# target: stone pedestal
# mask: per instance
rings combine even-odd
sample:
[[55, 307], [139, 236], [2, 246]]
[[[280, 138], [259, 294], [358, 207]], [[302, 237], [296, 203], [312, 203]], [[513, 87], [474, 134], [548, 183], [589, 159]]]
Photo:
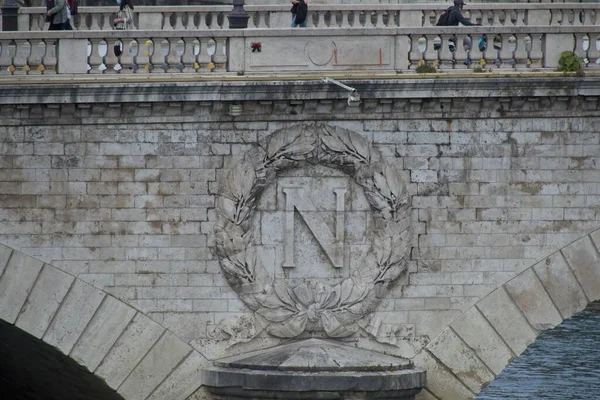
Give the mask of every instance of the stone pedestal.
[[335, 399], [346, 400], [379, 399], [412, 400], [426, 384], [426, 371], [414, 368], [412, 362], [408, 360], [344, 345], [332, 340], [308, 339], [276, 347], [215, 361], [213, 366], [202, 371], [203, 383], [215, 398], [226, 400], [251, 399]]

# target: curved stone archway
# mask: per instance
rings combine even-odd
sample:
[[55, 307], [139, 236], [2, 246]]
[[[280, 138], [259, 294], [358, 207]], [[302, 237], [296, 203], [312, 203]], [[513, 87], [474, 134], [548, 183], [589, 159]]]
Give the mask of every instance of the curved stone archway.
[[69, 274], [13, 249], [0, 245], [0, 319], [9, 323], [56, 348], [103, 380], [127, 400], [142, 400], [185, 399], [200, 387], [199, 371], [207, 362], [203, 356], [162, 326], [127, 304]]
[[558, 325], [564, 320], [583, 310], [589, 303], [600, 299], [600, 229], [577, 240], [525, 270], [489, 294], [455, 321], [425, 347], [414, 359], [414, 364], [427, 370], [427, 388], [417, 397], [422, 400], [434, 399], [449, 400], [459, 400], [472, 399], [512, 361], [525, 351], [542, 332]]

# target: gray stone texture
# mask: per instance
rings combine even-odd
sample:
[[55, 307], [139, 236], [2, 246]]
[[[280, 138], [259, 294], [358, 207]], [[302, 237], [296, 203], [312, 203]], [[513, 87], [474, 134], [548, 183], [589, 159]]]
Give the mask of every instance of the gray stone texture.
[[105, 293], [80, 280], [76, 280], [70, 290], [43, 338], [45, 342], [58, 348], [65, 354], [69, 354], [76, 342], [84, 331], [105, 296]]
[[10, 323], [14, 323], [32, 288], [42, 268], [43, 263], [22, 253], [13, 251], [0, 280], [0, 318]]
[[43, 268], [15, 324], [18, 327], [40, 339], [44, 334], [69, 289], [73, 283], [74, 277], [46, 264]]

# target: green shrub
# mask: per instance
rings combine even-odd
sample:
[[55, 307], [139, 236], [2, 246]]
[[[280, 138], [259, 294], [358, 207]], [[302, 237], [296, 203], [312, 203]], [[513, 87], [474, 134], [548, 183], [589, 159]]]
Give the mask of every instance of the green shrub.
[[477, 73], [481, 73], [485, 72], [483, 68], [480, 66], [475, 66], [477, 67], [473, 68], [473, 72]]
[[573, 51], [564, 51], [560, 53], [560, 58], [559, 58], [557, 71], [566, 72], [582, 72], [583, 61], [581, 57], [576, 56]]
[[416, 68], [416, 72], [419, 73], [433, 73], [437, 72], [436, 68], [430, 63], [425, 63], [421, 65], [420, 65]]

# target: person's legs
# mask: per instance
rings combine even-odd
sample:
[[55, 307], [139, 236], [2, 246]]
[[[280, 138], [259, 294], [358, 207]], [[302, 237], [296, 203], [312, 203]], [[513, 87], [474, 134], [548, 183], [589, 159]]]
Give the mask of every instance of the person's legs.
[[50, 32], [51, 31], [56, 30], [62, 30], [62, 24], [57, 24], [51, 23], [49, 27]]
[[300, 24], [298, 25], [301, 27], [306, 28], [307, 26], [307, 20], [306, 20]]
[[297, 25], [295, 21], [296, 21], [296, 14], [292, 14], [292, 18], [291, 27], [294, 28], [292, 27], [297, 27]]

